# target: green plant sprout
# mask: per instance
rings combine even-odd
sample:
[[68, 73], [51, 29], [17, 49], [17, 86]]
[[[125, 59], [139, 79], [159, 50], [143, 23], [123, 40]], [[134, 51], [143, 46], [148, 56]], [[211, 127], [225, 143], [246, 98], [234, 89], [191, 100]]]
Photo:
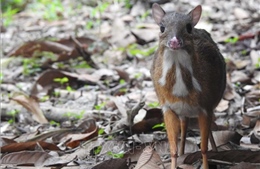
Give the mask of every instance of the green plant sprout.
[[53, 94], [55, 97], [60, 97], [61, 93], [58, 91], [54, 91]]
[[227, 39], [223, 42], [227, 43], [230, 43], [235, 44], [239, 39], [239, 37], [232, 37]]
[[42, 102], [46, 102], [45, 101], [49, 100], [50, 96], [46, 95], [40, 98], [41, 103]]
[[149, 15], [150, 13], [148, 9], [146, 12], [141, 15], [141, 20], [145, 20]]
[[69, 79], [66, 77], [62, 77], [64, 78], [54, 78], [53, 81], [61, 84], [62, 85], [65, 83], [69, 82]]
[[32, 58], [25, 58], [25, 60], [24, 58], [22, 62], [23, 64], [23, 75], [26, 75], [27, 76], [35, 73], [41, 71], [39, 60], [40, 59]]
[[68, 112], [65, 114], [64, 115], [64, 116], [71, 117], [72, 117], [78, 120], [83, 118], [84, 116], [85, 111], [83, 110], [78, 114], [79, 113]]
[[143, 74], [140, 72], [136, 73], [135, 73], [134, 77], [135, 79], [139, 79]]
[[[51, 21], [58, 20], [62, 18], [62, 14], [65, 10], [61, 0], [37, 0], [37, 2], [33, 3], [30, 4], [30, 9], [33, 11], [39, 11], [37, 12], [42, 14], [40, 15], [46, 20]], [[68, 8], [66, 12], [70, 11], [69, 10]]]
[[151, 102], [153, 103], [148, 103], [148, 107], [153, 108], [157, 108], [159, 106], [159, 102]]
[[109, 151], [106, 153], [114, 158], [123, 158], [124, 157], [124, 153], [122, 152], [118, 153], [114, 153], [111, 151]]
[[120, 79], [119, 84], [121, 84], [122, 85], [126, 83], [124, 79]]
[[0, 72], [0, 85], [2, 83], [3, 79], [3, 74], [4, 73]]
[[132, 8], [131, 0], [124, 0], [124, 4], [125, 8], [129, 9]]
[[74, 88], [73, 90], [71, 86], [66, 86], [66, 90], [69, 92], [75, 91], [74, 90]]
[[95, 111], [96, 110], [100, 110], [104, 108], [106, 104], [105, 102], [102, 103], [94, 106]]
[[258, 58], [258, 62], [255, 64], [255, 68], [258, 68], [256, 69], [260, 68], [260, 58]]
[[100, 135], [104, 134], [104, 129], [100, 128], [98, 131], [98, 135]]
[[51, 120], [49, 123], [51, 124], [49, 125], [54, 125], [59, 127], [60, 125], [61, 124], [55, 121]]
[[107, 139], [108, 140], [113, 140], [115, 138], [111, 135], [109, 135]]
[[74, 66], [72, 67], [77, 68], [86, 68], [87, 69], [92, 67], [85, 61], [81, 61], [81, 62]]
[[86, 29], [89, 30], [93, 28], [94, 24], [95, 23], [91, 20], [87, 21], [87, 22], [85, 26]]
[[19, 112], [19, 111], [15, 109], [13, 110], [12, 110], [9, 112], [6, 113], [11, 116], [11, 120], [10, 118], [8, 121], [9, 124], [13, 124], [15, 122], [15, 118], [16, 116]]
[[127, 91], [127, 89], [125, 88], [121, 88], [119, 91], [122, 93], [126, 93]]
[[33, 54], [32, 58], [41, 58], [39, 57], [46, 59], [44, 60], [50, 59], [51, 61], [55, 61], [59, 58], [58, 57], [55, 53], [47, 51], [35, 51]]
[[97, 155], [101, 152], [102, 148], [102, 146], [98, 146], [94, 148], [94, 154]]
[[101, 24], [101, 20], [100, 18], [101, 16], [104, 12], [109, 6], [109, 3], [107, 2], [100, 3], [98, 0], [98, 6], [92, 9], [90, 13], [90, 17], [85, 26], [86, 29], [89, 30], [93, 28], [95, 26], [99, 26]]
[[3, 16], [3, 24], [5, 27], [9, 26], [12, 22], [14, 15], [20, 10], [18, 9], [13, 9], [9, 6], [5, 12], [4, 12], [2, 16]]
[[135, 44], [131, 44], [127, 49], [127, 52], [132, 56], [141, 57], [139, 56], [144, 57], [145, 57], [149, 56], [153, 54], [157, 48], [157, 46], [152, 47], [147, 49], [138, 49], [138, 45], [134, 43]]
[[90, 14], [91, 18], [92, 18], [96, 17], [99, 12], [101, 14], [108, 8], [109, 4], [108, 2], [103, 2], [105, 3], [100, 3], [96, 8], [92, 9], [91, 13]]
[[161, 130], [164, 131], [166, 130], [165, 123], [159, 123], [161, 124], [157, 124], [152, 127], [152, 129], [160, 128], [164, 128]]
[[247, 50], [242, 50], [241, 53], [242, 55], [246, 55], [247, 54]]

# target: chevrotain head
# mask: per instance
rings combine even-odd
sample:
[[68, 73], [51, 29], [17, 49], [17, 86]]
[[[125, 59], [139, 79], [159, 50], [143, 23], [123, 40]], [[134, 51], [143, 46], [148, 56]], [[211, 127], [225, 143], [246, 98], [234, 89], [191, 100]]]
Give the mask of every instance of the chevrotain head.
[[192, 48], [193, 42], [193, 37], [194, 27], [198, 22], [200, 18], [202, 9], [200, 5], [196, 7], [187, 14], [179, 14], [181, 13], [172, 12], [166, 13], [159, 5], [155, 3], [152, 7], [152, 14], [155, 21], [160, 27], [160, 45], [163, 45], [171, 50], [186, 49]]

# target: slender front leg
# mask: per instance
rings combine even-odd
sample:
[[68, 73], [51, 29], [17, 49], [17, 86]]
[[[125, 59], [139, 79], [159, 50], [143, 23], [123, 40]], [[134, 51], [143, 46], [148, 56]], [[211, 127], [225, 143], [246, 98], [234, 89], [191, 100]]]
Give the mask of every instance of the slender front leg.
[[171, 157], [171, 169], [173, 169], [177, 168], [177, 163], [178, 149], [177, 144], [180, 127], [180, 122], [178, 116], [173, 112], [169, 109], [168, 109], [164, 111], [164, 120], [167, 132], [170, 149]]
[[203, 113], [200, 113], [198, 118], [200, 131], [201, 137], [201, 150], [203, 162], [203, 169], [208, 169], [208, 164], [207, 153], [206, 155], [208, 148], [208, 141], [210, 129], [211, 121], [211, 117], [208, 116], [210, 116], [208, 112], [208, 114], [206, 114], [202, 112]]
[[187, 128], [189, 121], [189, 119], [185, 117], [183, 119], [182, 117], [180, 121], [181, 135], [181, 144], [180, 151], [179, 155], [183, 155], [185, 150], [185, 146], [186, 138]]

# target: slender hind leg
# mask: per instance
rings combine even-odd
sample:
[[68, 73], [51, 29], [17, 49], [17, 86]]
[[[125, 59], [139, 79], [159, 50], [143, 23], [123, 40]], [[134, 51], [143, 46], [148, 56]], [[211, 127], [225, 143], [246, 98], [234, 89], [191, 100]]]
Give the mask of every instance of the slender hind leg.
[[201, 149], [203, 164], [203, 169], [208, 169], [208, 164], [207, 153], [206, 155], [208, 148], [208, 142], [210, 130], [211, 121], [211, 117], [209, 117], [211, 112], [210, 112], [207, 114], [206, 114], [202, 112], [203, 113], [200, 113], [198, 118], [200, 131], [201, 137]]

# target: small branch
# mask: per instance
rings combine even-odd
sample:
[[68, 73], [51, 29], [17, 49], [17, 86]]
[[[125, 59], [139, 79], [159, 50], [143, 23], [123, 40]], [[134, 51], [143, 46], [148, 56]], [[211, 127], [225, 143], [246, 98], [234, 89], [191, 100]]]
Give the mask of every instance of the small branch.
[[78, 53], [82, 55], [82, 56], [87, 62], [90, 66], [97, 69], [99, 68], [97, 64], [92, 60], [91, 55], [90, 53], [86, 52], [83, 46], [75, 37], [71, 37], [71, 38], [75, 44], [76, 45], [76, 49], [78, 52]]

